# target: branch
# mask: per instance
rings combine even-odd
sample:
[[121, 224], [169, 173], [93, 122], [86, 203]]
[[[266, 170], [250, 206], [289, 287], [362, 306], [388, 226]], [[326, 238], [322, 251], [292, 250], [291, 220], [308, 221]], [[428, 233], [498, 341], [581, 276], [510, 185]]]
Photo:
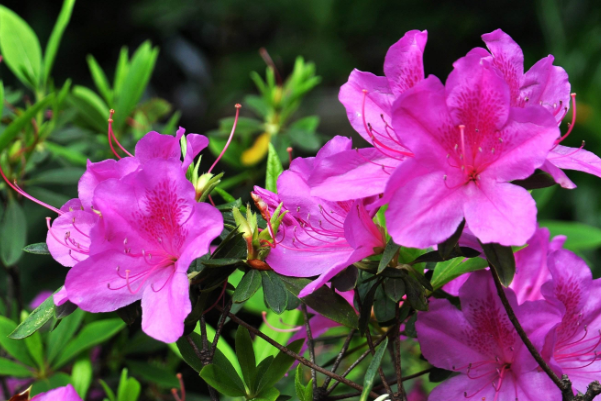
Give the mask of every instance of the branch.
[[[432, 367], [417, 373], [400, 378], [402, 382], [413, 379], [428, 373], [434, 369], [434, 367]], [[340, 400], [348, 398], [360, 396], [362, 393], [349, 393], [341, 395], [328, 397], [328, 401]], [[384, 388], [383, 384], [378, 386], [374, 387], [374, 390], [378, 390]], [[390, 382], [390, 384], [394, 384], [397, 382], [397, 378]]]
[[226, 317], [230, 310], [232, 305], [232, 301], [230, 300], [226, 305], [220, 317], [216, 331], [216, 332], [212, 345], [212, 346], [210, 355], [211, 361], [216, 351], [218, 340], [219, 342], [220, 335], [225, 324]]
[[[227, 313], [230, 319], [240, 325], [246, 328], [255, 335], [263, 339], [276, 348], [300, 362], [300, 363], [336, 380], [343, 383], [352, 388], [359, 391], [363, 390], [362, 386], [315, 364], [278, 343], [270, 337], [266, 335], [254, 327], [250, 325], [231, 313]], [[371, 391], [370, 396], [377, 399], [380, 395], [372, 391]], [[217, 306], [217, 309], [222, 310], [221, 306]]]
[[556, 375], [533, 345], [518, 320], [507, 298], [497, 272], [491, 265], [490, 271], [493, 277], [498, 294], [510, 321], [511, 321], [519, 336], [522, 340], [533, 357], [542, 369], [562, 392], [563, 394], [566, 389], [565, 383]]
[[[384, 373], [380, 365], [378, 368], [378, 372], [385, 388], [387, 393], [392, 397], [394, 394], [387, 381]], [[372, 339], [369, 327], [368, 327], [366, 331], [366, 336], [369, 348], [370, 351], [372, 355], [375, 355], [375, 347], [372, 341]]]
[[[205, 320], [204, 315], [201, 315], [200, 320], [201, 336], [203, 347], [202, 351], [200, 351], [201, 359], [203, 366], [205, 366], [212, 362], [210, 356], [209, 344], [207, 336], [206, 324]], [[208, 388], [211, 401], [219, 401], [219, 395], [215, 389], [207, 383]], [[188, 341], [192, 344], [193, 342], [188, 337]], [[194, 347], [196, 353], [197, 347]]]
[[[347, 351], [356, 330], [355, 329], [351, 329], [345, 340], [345, 341], [342, 347], [333, 364], [331, 371], [335, 373]], [[322, 389], [326, 390], [332, 378], [328, 376], [325, 379], [322, 385]]]
[[407, 398], [403, 385], [401, 361], [400, 338], [400, 309], [397, 304], [395, 315], [395, 321], [394, 340], [391, 345], [393, 352], [393, 359], [395, 366], [395, 370], [397, 378], [397, 392], [395, 395], [400, 398], [401, 401], [405, 401]]
[[[315, 354], [313, 338], [312, 334], [308, 315], [306, 305], [302, 302], [301, 308], [305, 322], [307, 338], [307, 342], [311, 363], [315, 364]], [[317, 390], [317, 380], [316, 373], [315, 369], [311, 368], [311, 375], [313, 382], [313, 389], [315, 393]]]

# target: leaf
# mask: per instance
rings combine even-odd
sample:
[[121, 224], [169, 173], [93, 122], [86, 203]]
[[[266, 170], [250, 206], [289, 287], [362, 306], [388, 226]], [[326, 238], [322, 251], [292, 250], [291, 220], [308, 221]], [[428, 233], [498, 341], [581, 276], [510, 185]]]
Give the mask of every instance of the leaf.
[[539, 226], [548, 228], [552, 237], [558, 235], [564, 235], [568, 237], [564, 245], [565, 248], [574, 251], [578, 251], [598, 248], [601, 244], [601, 229], [592, 226], [577, 222], [573, 222], [552, 220], [539, 221]]
[[[286, 345], [295, 332], [285, 332], [277, 331], [268, 326], [268, 324], [274, 327], [279, 327], [283, 325], [293, 326], [297, 326], [303, 322], [301, 310], [297, 310], [286, 311], [283, 315], [278, 315], [274, 312], [268, 311], [266, 318], [267, 323], [263, 322], [259, 328], [260, 331], [282, 345]], [[259, 337], [255, 337], [253, 344], [255, 351], [256, 359], [260, 362], [257, 370], [260, 371], [264, 367], [266, 371], [265, 360], [270, 356], [275, 356], [279, 351], [273, 346]], [[264, 302], [260, 309], [265, 309]], [[261, 376], [258, 372], [259, 378]]]
[[378, 322], [388, 322], [395, 318], [396, 309], [399, 307], [398, 302], [392, 301], [385, 293], [383, 286], [379, 286], [375, 294], [373, 306], [374, 313], [375, 317]]
[[64, 168], [54, 169], [48, 170], [44, 170], [27, 181], [30, 184], [49, 184], [72, 185], [77, 184], [86, 170], [78, 167], [66, 167]]
[[28, 24], [14, 12], [4, 6], [0, 6], [0, 50], [7, 65], [16, 77], [24, 84], [33, 89], [37, 89], [40, 81], [40, 72], [42, 64], [41, 48], [37, 36]]
[[5, 358], [0, 358], [0, 376], [8, 376], [22, 378], [34, 377], [34, 372], [28, 369], [24, 366]]
[[90, 54], [86, 58], [91, 75], [94, 81], [96, 87], [106, 103], [110, 106], [112, 103], [113, 94], [106, 76], [103, 70], [97, 62], [95, 58]]
[[86, 325], [76, 337], [72, 341], [68, 343], [59, 355], [57, 360], [52, 366], [57, 369], [63, 366], [80, 353], [111, 338], [126, 326], [119, 318], [96, 321]]
[[4, 81], [0, 80], [0, 117], [2, 117], [3, 108], [4, 104], [4, 87], [3, 82]]
[[109, 108], [103, 100], [93, 91], [88, 88], [77, 85], [73, 88], [70, 103], [77, 109], [82, 117], [89, 126], [98, 132], [102, 132], [106, 131], [108, 126]]
[[516, 180], [511, 182], [512, 184], [520, 186], [528, 190], [541, 189], [553, 186], [557, 184], [552, 176], [545, 172], [538, 172], [523, 180]]
[[267, 306], [276, 313], [279, 314], [283, 313], [286, 309], [287, 301], [287, 293], [286, 288], [280, 277], [274, 271], [261, 271], [262, 283], [264, 291], [264, 299]]
[[265, 389], [254, 398], [253, 397], [251, 401], [279, 401], [280, 392], [275, 387], [271, 387]]
[[148, 84], [151, 75], [158, 55], [158, 48], [152, 48], [150, 42], [146, 41], [138, 48], [132, 57], [126, 76], [122, 83], [122, 87], [118, 88], [115, 84], [115, 114], [114, 121], [115, 129], [120, 129], [135, 108]]
[[388, 337], [376, 348], [373, 358], [370, 363], [365, 373], [364, 379], [363, 390], [360, 397], [360, 401], [367, 401], [370, 392], [373, 386], [376, 373], [382, 361], [384, 353], [388, 345]]
[[428, 311], [428, 305], [427, 300], [425, 296], [423, 286], [412, 276], [408, 275], [404, 278], [406, 287], [407, 299], [413, 308], [417, 310], [424, 311]]
[[[272, 387], [284, 377], [294, 362], [296, 360], [281, 350], [276, 356], [263, 375], [259, 379], [257, 391], [260, 392], [264, 389]], [[289, 344], [287, 348], [295, 353], [299, 353], [304, 343], [304, 339], [299, 339]]]
[[389, 297], [389, 299], [393, 301], [398, 303], [406, 293], [404, 280], [400, 279], [392, 278], [388, 278], [390, 279], [385, 280], [383, 285], [385, 294]]
[[360, 314], [358, 323], [360, 332], [363, 335], [367, 330], [375, 297], [375, 294], [379, 285], [380, 285], [380, 281], [377, 281], [371, 286], [369, 290], [361, 301], [360, 306], [361, 304]]
[[26, 243], [26, 229], [27, 223], [25, 216], [21, 207], [15, 199], [11, 197], [6, 210], [0, 228], [0, 257], [4, 265], [8, 267], [12, 266], [19, 260], [22, 255], [24, 247]]
[[277, 194], [277, 180], [280, 175], [283, 171], [283, 167], [277, 152], [270, 142], [269, 147], [267, 161], [266, 181], [265, 188], [270, 191]]
[[114, 393], [111, 388], [107, 385], [105, 381], [101, 379], [99, 379], [99, 382], [103, 388], [107, 397], [108, 397], [109, 401], [116, 401], [116, 397]]
[[42, 255], [50, 255], [48, 248], [46, 243], [35, 243], [37, 244], [32, 244], [28, 245], [23, 248], [23, 251], [28, 253]]
[[243, 379], [251, 393], [254, 394], [256, 389], [256, 361], [251, 337], [249, 332], [246, 328], [239, 326], [236, 332], [235, 343], [236, 354], [241, 367]]
[[515, 259], [512, 248], [507, 246], [503, 246], [499, 244], [492, 243], [488, 244], [481, 244], [491, 268], [494, 268], [497, 273], [502, 284], [506, 287], [510, 285], [515, 274], [516, 265], [515, 264]]
[[232, 297], [233, 302], [238, 303], [242, 303], [248, 300], [258, 291], [261, 286], [262, 281], [260, 271], [253, 269], [251, 269], [244, 275], [233, 294]]
[[140, 384], [136, 379], [132, 378], [128, 378], [128, 371], [125, 367], [121, 373], [121, 375], [117, 393], [117, 401], [135, 401], [139, 395], [141, 389]]
[[17, 326], [16, 323], [4, 316], [0, 316], [0, 347], [4, 349], [7, 353], [18, 361], [33, 368], [36, 365], [31, 357], [26, 345], [25, 342], [8, 338], [9, 333], [13, 332]]
[[[30, 355], [34, 360], [40, 370], [43, 370], [45, 365], [44, 361], [43, 348], [41, 336], [39, 332], [35, 332], [35, 333], [28, 337], [24, 339], [26, 345]], [[25, 314], [27, 313], [23, 312]]]
[[114, 94], [120, 93], [124, 82], [126, 79], [129, 70], [130, 62], [129, 64], [128, 48], [125, 46], [121, 48], [115, 72], [113, 86]]
[[200, 375], [207, 383], [221, 393], [234, 397], [245, 396], [246, 394], [243, 383], [237, 375], [233, 376], [228, 375], [218, 366], [214, 364], [210, 364], [201, 369]]
[[0, 150], [2, 150], [14, 141], [14, 139], [23, 128], [31, 123], [32, 120], [38, 112], [45, 108], [54, 98], [54, 94], [49, 94], [47, 97], [31, 106], [9, 124], [4, 131], [0, 132]]
[[215, 259], [209, 259], [201, 261], [201, 263], [207, 267], [211, 268], [218, 267], [231, 266], [241, 264], [242, 260], [238, 258], [217, 258]]
[[74, 304], [67, 300], [63, 304], [59, 306], [55, 306], [54, 310], [54, 314], [56, 319], [62, 319], [72, 314], [78, 307]]
[[83, 154], [77, 151], [73, 148], [65, 147], [49, 141], [45, 141], [44, 145], [53, 155], [62, 157], [72, 164], [77, 165], [86, 166], [87, 161], [87, 157]]
[[447, 259], [451, 254], [457, 245], [460, 237], [462, 233], [465, 226], [465, 220], [464, 218], [453, 235], [438, 245], [438, 250], [443, 260]]
[[[300, 300], [318, 313], [330, 319], [347, 327], [354, 328], [358, 328], [358, 321], [357, 314], [353, 307], [340, 295], [336, 293], [326, 286], [324, 286], [314, 291], [313, 293]], [[303, 288], [312, 281], [308, 279], [279, 276], [291, 293], [297, 296]]]
[[82, 399], [85, 399], [90, 386], [92, 381], [92, 364], [88, 355], [83, 358], [80, 358], [73, 364], [71, 376], [71, 382], [76, 391]]
[[313, 401], [311, 397], [311, 399], [307, 399], [305, 396], [305, 391], [306, 387], [305, 386], [302, 382], [302, 365], [299, 363], [297, 366], [295, 376], [295, 391], [299, 401]]
[[385, 248], [378, 266], [377, 274], [380, 274], [385, 269], [392, 260], [398, 251], [400, 246], [394, 243], [394, 242], [391, 238], [387, 244]]
[[337, 290], [341, 292], [345, 292], [354, 289], [357, 282], [358, 276], [358, 269], [353, 264], [334, 277], [331, 281], [333, 287]]
[[442, 257], [438, 251], [432, 251], [421, 255], [408, 264], [413, 265], [421, 263], [434, 262], [439, 262], [459, 257], [466, 258], [473, 258], [479, 256], [480, 252], [471, 248], [465, 247], [455, 247], [451, 252], [446, 258]]
[[150, 364], [147, 362], [142, 362], [130, 360], [127, 360], [126, 364], [133, 374], [149, 382], [165, 388], [176, 388], [180, 385], [175, 375], [170, 369]]
[[75, 0], [64, 0], [63, 5], [54, 27], [47, 44], [44, 56], [44, 66], [43, 83], [46, 83], [50, 74], [61, 40], [63, 34], [70, 20], [75, 2]]
[[474, 258], [466, 260], [460, 258], [456, 258], [445, 262], [438, 263], [433, 273], [431, 284], [434, 290], [437, 290], [449, 282], [465, 273], [471, 272], [483, 269], [487, 267], [488, 263], [485, 259], [479, 258]]
[[17, 327], [11, 332], [9, 336], [11, 339], [18, 340], [23, 339], [31, 335], [45, 324], [49, 319], [53, 317], [55, 308], [52, 295], [50, 296], [39, 306]]
[[66, 386], [71, 383], [71, 377], [65, 373], [59, 372], [48, 378], [36, 381], [33, 385], [31, 394], [34, 395], [49, 391], [53, 389]]
[[80, 325], [85, 314], [86, 313], [78, 308], [74, 313], [67, 317], [63, 318], [58, 326], [48, 334], [47, 345], [47, 356], [48, 362], [52, 363], [63, 349], [70, 342]]

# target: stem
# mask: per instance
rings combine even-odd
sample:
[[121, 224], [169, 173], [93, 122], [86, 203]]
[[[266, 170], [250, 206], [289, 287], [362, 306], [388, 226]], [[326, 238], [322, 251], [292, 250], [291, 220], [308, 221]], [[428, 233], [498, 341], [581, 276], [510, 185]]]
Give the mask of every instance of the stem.
[[[276, 348], [300, 362], [300, 363], [336, 380], [343, 383], [352, 388], [359, 391], [363, 391], [363, 387], [345, 378], [319, 366], [313, 363], [282, 345], [277, 342], [254, 327], [250, 325], [231, 313], [228, 313], [229, 318], [233, 321], [247, 329], [256, 336], [260, 337]], [[370, 396], [374, 398], [380, 397], [378, 396], [380, 395], [371, 390]], [[217, 306], [221, 311], [221, 307]]]
[[[371, 354], [371, 350], [367, 349], [369, 350], [366, 351], [353, 362], [342, 375], [342, 377], [345, 377], [360, 363], [369, 355]], [[386, 335], [384, 335], [379, 338], [374, 345], [374, 346], [378, 346], [379, 345], [383, 342], [386, 337]], [[327, 390], [327, 394], [330, 394], [336, 387], [339, 383], [340, 382], [336, 382]]]
[[[434, 369], [433, 367], [427, 369], [417, 373], [400, 378], [402, 382], [413, 379], [428, 373]], [[332, 396], [328, 398], [329, 401], [338, 400], [359, 396], [362, 394], [360, 393], [349, 393], [345, 394], [336, 396]], [[375, 390], [379, 390], [385, 387], [383, 385], [379, 385], [373, 388]], [[389, 384], [395, 384], [397, 381], [397, 379], [393, 379]]]
[[[207, 354], [211, 351], [209, 351], [209, 344], [207, 336], [206, 323], [204, 316], [205, 315], [201, 315], [200, 319], [201, 337], [203, 346], [203, 350], [200, 352], [201, 356], [201, 361], [204, 367], [205, 366], [212, 362], [211, 361], [211, 356]], [[219, 395], [215, 389], [207, 383], [207, 385], [211, 401], [219, 401]], [[204, 358], [205, 354], [209, 358]], [[191, 339], [187, 340], [191, 342]]]
[[20, 277], [19, 270], [17, 264], [6, 268], [7, 273], [8, 285], [7, 297], [9, 306], [7, 313], [11, 313], [13, 305], [11, 301], [15, 301], [17, 308], [18, 315], [23, 309], [22, 293], [21, 292]]
[[220, 336], [220, 335], [225, 324], [226, 317], [230, 310], [232, 305], [232, 301], [230, 300], [226, 305], [220, 317], [220, 318], [214, 339], [212, 345], [212, 347], [210, 355], [211, 359], [212, 359], [215, 353]]
[[490, 270], [493, 277], [498, 294], [508, 316], [519, 336], [522, 340], [533, 357], [537, 362], [541, 368], [564, 394], [567, 387], [565, 383], [558, 377], [544, 360], [531, 342], [518, 320], [507, 298], [497, 272], [492, 266]]
[[395, 314], [395, 337], [393, 343], [392, 342], [393, 358], [397, 379], [397, 392], [396, 396], [400, 398], [401, 401], [405, 401], [407, 398], [403, 385], [401, 360], [400, 341], [400, 308], [397, 306]]
[[[394, 394], [390, 386], [387, 381], [384, 373], [381, 367], [382, 366], [378, 367], [378, 372], [385, 388], [387, 393], [392, 397]], [[369, 327], [366, 331], [366, 336], [369, 348], [370, 353], [371, 352], [372, 356], [375, 355], [375, 347], [373, 343]]]
[[[335, 373], [348, 349], [348, 348], [356, 330], [355, 329], [351, 329], [338, 355], [335, 360], [331, 370], [334, 374]], [[325, 390], [328, 386], [331, 380], [331, 377], [326, 377], [321, 387]]]
[[[305, 322], [307, 338], [307, 343], [310, 357], [310, 361], [315, 365], [315, 354], [313, 338], [306, 306], [304, 303], [301, 306], [302, 311]], [[313, 386], [314, 394], [317, 390], [317, 380], [316, 373], [315, 369], [311, 368], [311, 375], [313, 382]]]

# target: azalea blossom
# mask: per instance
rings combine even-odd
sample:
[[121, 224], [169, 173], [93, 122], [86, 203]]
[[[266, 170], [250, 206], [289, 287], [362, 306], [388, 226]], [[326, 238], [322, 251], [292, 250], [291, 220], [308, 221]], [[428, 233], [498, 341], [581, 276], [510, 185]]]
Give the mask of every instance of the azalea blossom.
[[223, 226], [222, 216], [213, 206], [195, 201], [195, 191], [193, 185], [186, 179], [179, 160], [154, 159], [148, 161], [135, 172], [119, 179], [111, 179], [101, 182], [94, 191], [93, 205], [102, 215], [103, 224], [95, 226], [90, 235], [89, 257], [75, 265], [66, 276], [65, 287], [70, 301], [89, 312], [107, 312], [112, 311], [142, 299], [142, 328], [148, 335], [165, 342], [175, 342], [183, 332], [183, 321], [191, 309], [189, 297], [188, 267], [193, 260], [207, 253], [212, 240], [221, 233]]
[[49, 391], [35, 396], [30, 400], [32, 401], [82, 401], [81, 397], [77, 393], [74, 388], [70, 383], [69, 385], [55, 389]]
[[[296, 277], [305, 277], [320, 276], [300, 292], [299, 297], [308, 295], [353, 263], [377, 253], [376, 249], [382, 250], [385, 246], [385, 239], [382, 232], [374, 223], [365, 206], [371, 199], [350, 200], [334, 202], [325, 200], [311, 195], [307, 179], [321, 159], [350, 149], [350, 139], [342, 137], [334, 137], [320, 150], [315, 158], [297, 158], [290, 164], [290, 169], [281, 174], [277, 183], [278, 195], [263, 196], [271, 214], [281, 201], [288, 212], [281, 225], [273, 248], [266, 259], [270, 267], [279, 274]], [[261, 196], [265, 190], [255, 187], [255, 193]]]
[[333, 201], [338, 201], [376, 195], [383, 193], [390, 174], [404, 159], [413, 154], [395, 134], [391, 125], [392, 105], [399, 96], [419, 82], [424, 79], [423, 54], [427, 40], [427, 31], [412, 30], [407, 32], [401, 39], [389, 48], [384, 61], [384, 76], [377, 76], [368, 72], [353, 70], [347, 82], [340, 88], [339, 99], [346, 109], [349, 121], [353, 127], [373, 147], [340, 152], [316, 163], [314, 171], [309, 180], [312, 195]]
[[470, 54], [456, 62], [445, 86], [434, 76], [430, 76], [400, 97], [394, 105], [393, 126], [397, 135], [415, 154], [400, 164], [389, 179], [382, 203], [390, 202], [386, 215], [390, 233], [396, 243], [409, 247], [424, 248], [440, 243], [450, 237], [464, 219], [475, 236], [483, 243], [499, 243], [503, 245], [522, 245], [534, 234], [536, 227], [536, 205], [528, 191], [510, 182], [514, 180], [525, 179], [543, 164], [559, 132], [552, 114], [541, 106], [522, 108], [510, 107], [510, 87], [497, 73], [490, 61], [475, 54]]
[[[477, 54], [481, 57], [491, 59], [492, 63], [510, 86], [510, 97], [511, 105], [515, 107], [529, 107], [533, 105], [541, 105], [553, 114], [559, 124], [568, 111], [570, 104], [570, 85], [566, 71], [562, 68], [553, 65], [554, 57], [550, 55], [540, 60], [524, 74], [524, 58], [521, 47], [508, 35], [499, 29], [481, 36], [488, 49], [476, 48], [469, 53]], [[601, 177], [601, 159], [594, 154], [581, 148], [570, 148], [558, 144], [570, 134], [576, 121], [575, 97], [573, 93], [572, 97], [573, 109], [573, 117], [568, 132], [564, 135], [557, 138], [551, 149], [546, 161], [541, 168], [552, 176], [558, 184], [565, 188], [576, 188], [575, 184], [566, 176], [562, 169], [568, 169], [581, 171]]]
[[[526, 348], [509, 320], [498, 296], [490, 272], [480, 271], [472, 274], [460, 290], [461, 311], [445, 299], [435, 299], [430, 302], [430, 311], [419, 312], [416, 327], [418, 338], [424, 357], [434, 366], [459, 373], [436, 387], [428, 398], [433, 401], [456, 401], [462, 399], [497, 401], [515, 400], [524, 401], [553, 400], [561, 398], [560, 391], [539, 367]], [[504, 289], [513, 309], [533, 344], [540, 351], [549, 332], [560, 320], [560, 313], [546, 301], [531, 301], [518, 306], [514, 292], [510, 289]]]
[[561, 310], [563, 316], [561, 321], [548, 337], [544, 352], [552, 354], [551, 365], [556, 371], [567, 374], [572, 383], [574, 391], [586, 392], [587, 386], [593, 381], [598, 380], [601, 369], [601, 290], [601, 280], [593, 280], [591, 271], [584, 261], [572, 252], [561, 249], [550, 254], [548, 258], [548, 267], [553, 279], [542, 285], [542, 292], [546, 300]]

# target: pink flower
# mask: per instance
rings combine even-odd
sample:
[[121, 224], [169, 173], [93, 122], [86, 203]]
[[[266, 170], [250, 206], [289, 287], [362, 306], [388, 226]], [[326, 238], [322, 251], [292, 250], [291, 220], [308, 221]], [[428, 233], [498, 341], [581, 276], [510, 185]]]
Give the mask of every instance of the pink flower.
[[[429, 312], [419, 312], [416, 328], [423, 355], [432, 364], [437, 367], [458, 372], [458, 375], [442, 383], [432, 391], [429, 399], [439, 401], [454, 401], [462, 399], [501, 401], [517, 399], [521, 401], [552, 400], [561, 398], [560, 392], [545, 373], [541, 371], [512, 326], [497, 295], [495, 287], [489, 272], [481, 271], [472, 274], [460, 290], [461, 311], [444, 299], [432, 299]], [[547, 334], [560, 320], [559, 312], [545, 301], [527, 302], [519, 307], [512, 289], [505, 289], [506, 293], [517, 316], [535, 346], [540, 350]]]
[[183, 332], [183, 321], [191, 309], [188, 292], [189, 286], [187, 271], [191, 261], [208, 252], [211, 241], [222, 232], [223, 226], [221, 214], [211, 205], [196, 202], [194, 187], [186, 178], [179, 158], [156, 158], [145, 161], [136, 171], [123, 177], [104, 180], [96, 186], [92, 201], [94, 208], [100, 212], [102, 224], [95, 225], [90, 232], [88, 257], [75, 265], [68, 273], [65, 284], [69, 300], [88, 312], [110, 312], [142, 299], [142, 328], [148, 335], [165, 342], [175, 342]]
[[[481, 36], [487, 46], [489, 51], [479, 48], [474, 49], [470, 52], [492, 60], [492, 63], [510, 86], [510, 94], [511, 105], [517, 107], [528, 107], [534, 105], [541, 105], [553, 114], [559, 124], [568, 111], [570, 103], [570, 85], [567, 74], [563, 68], [553, 65], [554, 57], [550, 55], [540, 60], [532, 66], [528, 72], [524, 73], [524, 57], [521, 49], [509, 35], [499, 29]], [[569, 179], [561, 169], [568, 169], [581, 171], [601, 177], [601, 159], [596, 155], [581, 148], [575, 149], [559, 145], [560, 142], [568, 136], [575, 123], [575, 100], [572, 96], [574, 106], [572, 123], [567, 133], [562, 137], [557, 139], [541, 169], [552, 175], [556, 182], [565, 188], [576, 188], [575, 184]]]
[[389, 207], [386, 214], [390, 233], [396, 243], [408, 247], [425, 248], [442, 242], [453, 234], [463, 219], [477, 238], [484, 243], [499, 243], [503, 245], [522, 245], [533, 235], [536, 228], [536, 205], [528, 191], [509, 182], [514, 180], [525, 179], [543, 164], [559, 132], [553, 116], [541, 106], [522, 108], [510, 107], [510, 87], [498, 74], [490, 60], [472, 53], [456, 62], [445, 86], [434, 76], [429, 77], [401, 96], [394, 105], [392, 124], [398, 137], [415, 154], [397, 167], [388, 182], [382, 203], [389, 202]]
[[70, 384], [65, 387], [61, 387], [35, 396], [30, 400], [32, 401], [82, 401], [81, 397], [77, 393], [71, 384]]
[[563, 317], [561, 321], [548, 337], [545, 348], [546, 352], [553, 355], [552, 364], [556, 371], [567, 374], [572, 382], [575, 391], [585, 392], [589, 383], [599, 378], [599, 372], [601, 368], [601, 340], [601, 280], [593, 280], [591, 271], [584, 261], [570, 251], [560, 249], [550, 254], [548, 258], [548, 267], [553, 279], [543, 285], [542, 292], [548, 302], [557, 307], [562, 313]]
[[[266, 262], [279, 274], [296, 277], [320, 276], [300, 292], [299, 297], [307, 296], [350, 265], [375, 253], [374, 248], [382, 248], [386, 245], [383, 235], [366, 210], [365, 205], [370, 199], [331, 202], [311, 195], [307, 180], [319, 160], [341, 152], [347, 151], [350, 147], [350, 139], [336, 136], [320, 150], [315, 158], [297, 158], [291, 164], [289, 170], [282, 173], [278, 180], [278, 196], [288, 214], [280, 226], [275, 246], [268, 255]], [[267, 202], [271, 213], [279, 203], [273, 194]], [[255, 192], [264, 190], [255, 187]]]
[[407, 32], [399, 41], [390, 47], [386, 55], [384, 65], [384, 77], [361, 71], [355, 69], [350, 75], [348, 82], [340, 88], [339, 99], [346, 109], [349, 120], [354, 129], [374, 147], [341, 152], [327, 159], [322, 160], [320, 164], [315, 166], [315, 170], [309, 181], [312, 188], [312, 195], [333, 201], [360, 198], [383, 193], [390, 174], [411, 153], [395, 135], [391, 123], [391, 107], [397, 97], [424, 79], [423, 54], [427, 39], [427, 31], [412, 30]]

